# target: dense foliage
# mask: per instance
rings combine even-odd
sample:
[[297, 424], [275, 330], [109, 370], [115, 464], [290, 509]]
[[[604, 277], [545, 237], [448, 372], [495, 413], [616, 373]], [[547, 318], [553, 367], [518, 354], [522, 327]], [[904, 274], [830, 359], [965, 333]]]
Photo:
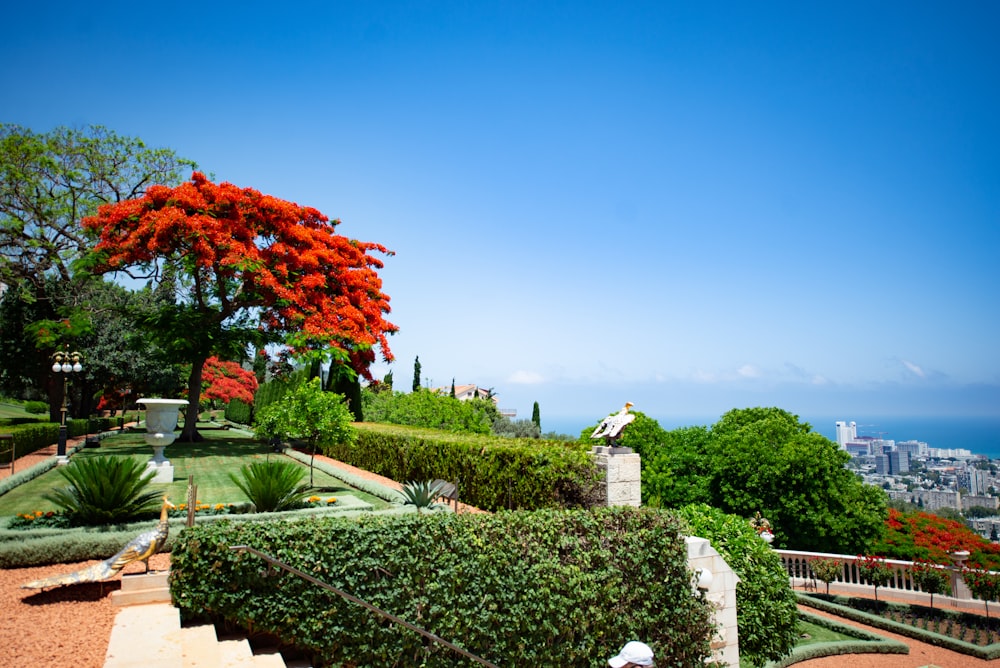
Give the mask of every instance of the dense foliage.
[[57, 505], [74, 524], [91, 525], [113, 524], [132, 520], [154, 513], [160, 505], [160, 494], [155, 490], [149, 490], [149, 485], [155, 473], [146, 471], [146, 466], [133, 458], [121, 456], [99, 456], [95, 457], [74, 458], [68, 465], [59, 468], [56, 472], [69, 482], [69, 487], [54, 490], [42, 497]]
[[491, 401], [477, 399], [466, 401], [420, 389], [410, 393], [364, 391], [362, 397], [366, 419], [371, 422], [404, 425], [436, 429], [457, 433], [486, 434], [491, 433], [492, 418], [496, 410]]
[[354, 443], [322, 444], [325, 454], [338, 460], [395, 480], [416, 480], [439, 479], [457, 483], [461, 500], [484, 510], [590, 507], [604, 496], [601, 475], [587, 449], [573, 443], [492, 437], [365, 423], [358, 426], [358, 440]]
[[640, 637], [654, 648], [659, 665], [701, 667], [708, 654], [712, 632], [709, 605], [693, 592], [686, 547], [676, 517], [660, 510], [615, 508], [588, 512], [556, 512], [366, 516], [350, 522], [330, 519], [245, 526], [223, 523], [185, 530], [171, 554], [171, 590], [185, 617], [214, 614], [258, 631], [269, 632], [313, 653], [318, 665], [423, 666], [429, 668], [465, 665], [457, 655], [290, 574], [270, 574], [258, 557], [229, 550], [229, 545], [250, 545], [380, 608], [419, 626], [500, 666], [593, 666], [603, 662], [629, 640]]
[[943, 518], [937, 515], [920, 511], [904, 512], [890, 507], [884, 536], [872, 550], [889, 558], [910, 561], [925, 560], [946, 566], [952, 563], [949, 553], [964, 550], [970, 552], [969, 565], [990, 570], [1000, 570], [1000, 546], [983, 538], [960, 521]]
[[[150, 186], [144, 196], [101, 207], [96, 215], [83, 219], [84, 228], [98, 235], [96, 272], [131, 272], [156, 281], [172, 281], [179, 301], [165, 306], [146, 322], [150, 335], [177, 359], [191, 363], [187, 396], [201, 396], [203, 362], [213, 355], [227, 357], [245, 349], [247, 345], [282, 341], [300, 352], [315, 351], [345, 363], [367, 377], [378, 346], [387, 362], [392, 359], [386, 338], [398, 328], [384, 318], [390, 308], [376, 271], [383, 263], [370, 253], [389, 253], [382, 245], [353, 240], [335, 233], [339, 221], [332, 221], [315, 209], [226, 183], [215, 184], [196, 171], [190, 181], [176, 187]], [[196, 439], [197, 402], [190, 403], [182, 437]]]
[[758, 536], [756, 531], [744, 519], [701, 504], [679, 508], [679, 513], [689, 525], [691, 534], [707, 539], [740, 579], [736, 589], [738, 633], [741, 665], [760, 666], [788, 655], [797, 642], [798, 615], [795, 596], [790, 587], [788, 576], [777, 554]]
[[640, 413], [625, 431], [620, 444], [634, 448], [642, 457], [642, 497], [647, 504], [673, 508], [690, 503], [705, 503], [729, 513], [749, 517], [758, 511], [772, 522], [776, 547], [808, 551], [850, 554], [866, 550], [882, 534], [887, 502], [881, 489], [864, 484], [859, 477], [844, 467], [849, 455], [795, 416], [776, 407], [729, 410], [713, 427], [690, 427], [667, 432], [652, 419]]

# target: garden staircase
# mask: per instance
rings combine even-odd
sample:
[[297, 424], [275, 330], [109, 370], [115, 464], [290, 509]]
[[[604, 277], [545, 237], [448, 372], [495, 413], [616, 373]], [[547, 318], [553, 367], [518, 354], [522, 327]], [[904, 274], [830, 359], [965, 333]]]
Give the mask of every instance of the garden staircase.
[[210, 624], [181, 627], [179, 611], [172, 604], [160, 602], [132, 605], [123, 608], [117, 613], [103, 668], [286, 668], [303, 667], [308, 664], [286, 664], [279, 652], [255, 654], [246, 638], [219, 639], [214, 626]]

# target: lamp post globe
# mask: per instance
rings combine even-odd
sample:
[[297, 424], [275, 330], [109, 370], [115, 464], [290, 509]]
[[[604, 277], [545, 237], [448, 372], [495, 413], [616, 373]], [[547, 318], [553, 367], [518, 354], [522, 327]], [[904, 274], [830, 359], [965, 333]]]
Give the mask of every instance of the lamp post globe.
[[63, 384], [63, 395], [60, 413], [60, 424], [57, 449], [57, 458], [60, 463], [65, 463], [67, 459], [66, 451], [67, 437], [67, 428], [66, 424], [68, 405], [68, 381], [71, 373], [79, 373], [83, 371], [83, 367], [81, 363], [82, 356], [78, 351], [70, 352], [68, 345], [65, 351], [58, 351], [53, 354], [53, 364], [52, 369], [53, 373], [62, 374]]

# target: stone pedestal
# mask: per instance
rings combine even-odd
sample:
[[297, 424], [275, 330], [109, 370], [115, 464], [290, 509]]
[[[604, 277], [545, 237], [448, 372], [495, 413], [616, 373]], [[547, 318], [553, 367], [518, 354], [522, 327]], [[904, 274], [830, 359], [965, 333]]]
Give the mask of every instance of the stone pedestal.
[[112, 604], [117, 607], [131, 605], [158, 602], [171, 602], [168, 580], [169, 572], [165, 570], [147, 573], [126, 574], [122, 576], [121, 589], [111, 593]]
[[153, 472], [154, 476], [151, 483], [172, 483], [174, 479], [174, 467], [169, 461], [165, 460], [159, 463], [151, 460], [146, 464], [146, 472]]
[[687, 537], [688, 565], [694, 574], [701, 573], [701, 581], [708, 585], [704, 588], [706, 599], [713, 608], [716, 633], [711, 643], [712, 653], [711, 659], [721, 665], [738, 668], [739, 662], [737, 619], [736, 588], [739, 578], [706, 539], [698, 537]]
[[606, 506], [633, 506], [637, 507], [641, 505], [641, 473], [640, 456], [630, 448], [599, 446], [595, 446], [592, 450], [592, 454], [598, 467], [605, 472], [606, 498]]

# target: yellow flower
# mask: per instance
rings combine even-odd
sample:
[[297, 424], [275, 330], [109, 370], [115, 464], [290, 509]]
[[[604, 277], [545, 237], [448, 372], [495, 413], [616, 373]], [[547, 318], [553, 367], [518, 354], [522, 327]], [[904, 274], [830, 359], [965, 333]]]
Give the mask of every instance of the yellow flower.
[[36, 517], [40, 517], [43, 515], [43, 511], [39, 510], [36, 510], [34, 513]]
[[214, 509], [218, 511], [224, 509], [226, 504], [218, 503], [214, 505]]
[[308, 498], [308, 502], [311, 503], [315, 503], [319, 501], [320, 501], [320, 497], [313, 495]]
[[337, 501], [336, 497], [329, 497], [326, 501], [327, 504], [335, 504]]

